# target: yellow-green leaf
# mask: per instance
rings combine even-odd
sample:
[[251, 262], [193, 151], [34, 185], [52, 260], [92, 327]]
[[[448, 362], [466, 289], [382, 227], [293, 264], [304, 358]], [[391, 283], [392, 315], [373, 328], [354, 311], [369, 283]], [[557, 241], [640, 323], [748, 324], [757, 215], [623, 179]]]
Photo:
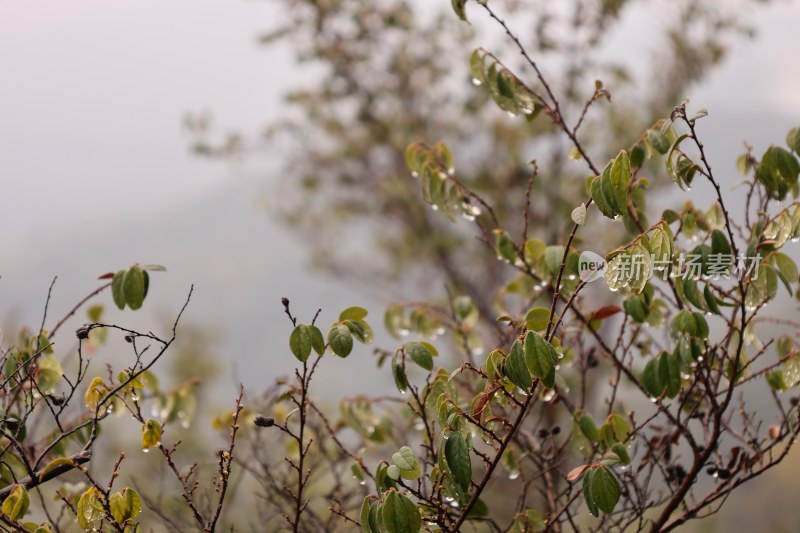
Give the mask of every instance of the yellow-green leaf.
[[159, 445], [162, 433], [162, 428], [158, 421], [149, 418], [142, 427], [142, 448], [145, 450]]
[[30, 502], [29, 496], [27, 490], [21, 485], [16, 485], [3, 503], [2, 508], [3, 514], [13, 521], [18, 520], [24, 516], [28, 510]]
[[44, 480], [49, 473], [58, 468], [64, 466], [68, 465], [72, 466], [75, 464], [73, 460], [64, 456], [59, 458], [55, 459], [49, 463], [40, 471], [39, 478], [40, 482]]

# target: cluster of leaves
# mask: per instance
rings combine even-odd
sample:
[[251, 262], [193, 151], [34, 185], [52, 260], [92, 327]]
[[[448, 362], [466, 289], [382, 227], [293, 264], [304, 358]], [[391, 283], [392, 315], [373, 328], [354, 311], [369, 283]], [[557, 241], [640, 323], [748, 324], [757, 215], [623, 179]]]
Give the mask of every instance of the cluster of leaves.
[[[684, 101], [666, 118], [655, 120], [632, 144], [622, 138], [605, 167], [596, 167], [578, 132], [586, 114], [608, 91], [597, 82], [574, 128], [567, 125], [563, 108], [537, 65], [502, 18], [485, 2], [476, 2], [518, 45], [534, 79], [528, 84], [486, 49], [475, 50], [470, 61], [473, 78], [502, 111], [534, 120], [540, 112], [574, 145], [569, 159], [583, 160], [591, 171], [584, 200], [572, 212], [572, 228], [561, 241], [527, 236], [532, 187], [514, 190], [526, 199], [522, 223], [509, 222], [514, 211], [495, 203], [455, 173], [453, 152], [443, 143], [412, 143], [405, 152], [408, 169], [420, 179], [423, 202], [452, 219], [459, 213], [475, 223], [479, 236], [512, 279], [491, 284], [490, 305], [482, 305], [469, 293], [450, 294], [446, 301], [396, 303], [385, 312], [386, 329], [397, 338], [418, 334], [420, 340], [404, 340], [395, 351], [377, 351], [379, 364], [389, 359], [399, 399], [358, 397], [342, 400], [339, 419], [333, 422], [308, 398], [308, 358], [314, 350], [320, 357], [338, 338], [329, 333], [327, 346], [316, 326], [296, 325], [289, 346], [304, 366], [296, 384], [281, 398], [296, 404], [300, 419], [284, 412], [275, 422], [300, 458], [283, 478], [265, 465], [265, 487], [283, 487], [292, 497], [283, 511], [294, 531], [315, 525], [358, 524], [364, 532], [460, 531], [468, 523], [477, 530], [532, 531], [588, 526], [593, 529], [669, 531], [718, 508], [734, 489], [781, 463], [798, 436], [798, 402], [774, 396], [776, 407], [769, 415], [731, 400], [745, 383], [758, 383], [783, 392], [800, 383], [797, 349], [790, 335], [775, 342], [778, 361], [767, 361], [773, 341], [758, 339], [759, 323], [794, 327], [762, 314], [776, 296], [779, 279], [793, 295], [798, 283], [797, 266], [781, 248], [798, 235], [797, 204], [773, 209], [772, 201], [796, 195], [796, 128], [789, 135], [789, 150], [770, 148], [760, 160], [746, 153], [747, 189], [744, 214], [735, 219], [726, 207], [728, 200], [708, 161], [696, 129], [706, 110], [689, 115]], [[650, 226], [645, 196], [658, 169], [684, 190], [699, 180], [709, 183], [716, 197], [706, 211], [687, 202], [680, 211], [668, 209]], [[580, 258], [598, 227], [623, 242], [606, 253], [605, 284], [612, 292], [589, 291], [591, 279], [581, 278]], [[318, 485], [330, 505], [328, 514], [307, 508], [302, 493]], [[331, 330], [356, 335], [348, 322], [359, 315], [341, 316]], [[310, 428], [322, 440], [317, 460], [302, 428]], [[447, 351], [462, 357], [444, 358], [439, 336], [453, 332]], [[463, 211], [466, 198], [482, 207], [474, 216]], [[357, 486], [341, 487], [343, 473], [352, 473]], [[352, 446], [340, 433], [354, 430], [359, 442]], [[467, 2], [456, 1], [452, 6], [462, 19]], [[691, 275], [685, 275], [685, 257], [693, 257]], [[502, 496], [507, 489], [521, 495], [513, 501]], [[744, 257], [751, 268], [739, 271]], [[482, 349], [489, 337], [494, 348]], [[513, 237], [522, 226], [522, 240]]]
[[[161, 266], [132, 267], [99, 277], [107, 281], [81, 300], [48, 330], [44, 328], [53, 287], [49, 291], [41, 328], [35, 334], [23, 327], [14, 343], [2, 349], [2, 374], [0, 378], [4, 415], [0, 432], [0, 479], [1, 523], [8, 528], [40, 533], [50, 533], [68, 530], [75, 524], [83, 531], [106, 530], [133, 533], [141, 530], [140, 516], [146, 500], [131, 486], [113, 489], [126, 453], [121, 453], [111, 472], [108, 483], [100, 483], [97, 470], [88, 468], [102, 430], [110, 416], [130, 415], [141, 426], [141, 448], [145, 451], [157, 448], [182, 485], [188, 512], [197, 512], [195, 521], [203, 530], [212, 531], [219, 512], [204, 516], [195, 505], [191, 476], [197, 465], [192, 466], [188, 475], [181, 473], [176, 463], [176, 445], [168, 449], [161, 442], [166, 427], [175, 422], [187, 427], [194, 413], [193, 381], [170, 391], [162, 390], [152, 369], [174, 342], [181, 310], [172, 328], [172, 336], [167, 339], [104, 322], [104, 305], [90, 302], [110, 288], [111, 298], [119, 308], [140, 309], [148, 293], [149, 283], [148, 271], [164, 270]], [[109, 331], [121, 332], [131, 349], [132, 363], [115, 374], [109, 364], [107, 378], [98, 375], [90, 379], [90, 369], [97, 364], [97, 356], [90, 358], [107, 340]], [[76, 330], [77, 346], [58, 349], [55, 336], [84, 305], [88, 322]], [[230, 463], [229, 459], [220, 462], [219, 479], [227, 479]], [[214, 481], [221, 509], [225, 491], [222, 481]], [[142, 410], [150, 407], [159, 419], [145, 417]], [[38, 494], [41, 506], [31, 505], [33, 490]], [[47, 500], [55, 500], [59, 510], [54, 512]], [[162, 512], [158, 505], [151, 505], [151, 511]]]

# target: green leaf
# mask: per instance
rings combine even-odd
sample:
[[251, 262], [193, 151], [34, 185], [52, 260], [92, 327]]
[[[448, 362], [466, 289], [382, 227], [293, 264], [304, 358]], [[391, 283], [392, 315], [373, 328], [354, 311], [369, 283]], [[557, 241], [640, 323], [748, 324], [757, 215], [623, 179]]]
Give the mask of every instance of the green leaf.
[[594, 202], [603, 215], [608, 218], [614, 219], [616, 215], [616, 211], [606, 200], [602, 190], [602, 175], [594, 178], [591, 184], [591, 195]]
[[403, 446], [400, 450], [392, 455], [392, 461], [400, 470], [400, 476], [406, 479], [413, 480], [421, 478], [421, 467], [412, 450], [407, 446]]
[[800, 155], [800, 128], [796, 127], [790, 130], [787, 134], [786, 139], [787, 144], [796, 154]]
[[319, 340], [314, 338], [315, 335], [309, 325], [303, 324], [298, 324], [293, 330], [290, 336], [289, 343], [290, 349], [294, 355], [299, 361], [304, 362], [308, 359], [315, 344], [318, 344]]
[[532, 387], [533, 381], [528, 367], [526, 364], [522, 343], [517, 339], [513, 345], [504, 365], [503, 372], [506, 377], [519, 388], [528, 393]]
[[509, 235], [504, 231], [499, 229], [495, 230], [496, 248], [498, 259], [504, 260], [510, 263], [514, 263], [516, 259], [516, 252], [512, 241]]
[[[777, 251], [774, 255], [775, 264], [782, 277], [789, 283], [793, 283], [797, 282], [799, 277], [797, 265], [795, 263], [788, 255], [778, 252]], [[790, 294], [793, 291], [789, 290]]]
[[669, 151], [670, 147], [670, 142], [669, 137], [654, 129], [649, 129], [646, 133], [646, 141], [651, 146], [659, 153], [663, 155]]
[[416, 533], [420, 531], [421, 527], [421, 518], [416, 505], [407, 497], [391, 489], [387, 494], [381, 507], [381, 514], [383, 524], [389, 533]]
[[363, 344], [369, 344], [372, 342], [374, 335], [371, 326], [363, 320], [354, 320], [350, 319], [343, 322], [345, 326], [349, 329], [353, 336]]
[[433, 363], [432, 354], [426, 345], [426, 343], [418, 342], [406, 342], [404, 348], [406, 353], [414, 363], [426, 370], [431, 371], [433, 370]]
[[40, 471], [39, 476], [39, 481], [41, 482], [45, 480], [48, 474], [60, 467], [67, 466], [74, 466], [75, 464], [73, 460], [67, 457], [61, 457], [53, 460], [49, 463]]
[[678, 360], [667, 351], [663, 351], [658, 360], [658, 371], [659, 381], [662, 387], [666, 387], [666, 396], [670, 398], [675, 398], [681, 390], [681, 380], [679, 364]]
[[718, 254], [731, 255], [731, 247], [727, 237], [723, 232], [716, 228], [712, 233], [711, 240], [711, 253]]
[[361, 307], [354, 306], [346, 309], [341, 312], [339, 316], [339, 321], [352, 320], [362, 320], [368, 315], [368, 311]]
[[610, 173], [610, 180], [613, 190], [617, 213], [625, 217], [628, 215], [627, 205], [628, 189], [631, 177], [631, 173], [630, 160], [628, 154], [623, 150], [618, 154], [613, 163]]
[[112, 280], [111, 291], [112, 289], [112, 297], [115, 304], [120, 310], [124, 309], [126, 302], [123, 286], [124, 279], [126, 272], [125, 270], [119, 270], [114, 276]]
[[405, 372], [404, 368], [401, 364], [396, 356], [392, 359], [392, 372], [395, 384], [399, 392], [404, 393], [408, 390], [408, 381]]
[[126, 304], [133, 310], [138, 310], [142, 305], [145, 295], [145, 273], [138, 265], [134, 265], [125, 273], [122, 288]]
[[660, 397], [663, 392], [663, 387], [660, 381], [658, 369], [658, 359], [651, 359], [646, 365], [641, 378], [642, 385], [647, 392], [654, 398]]
[[351, 353], [353, 346], [353, 337], [349, 328], [343, 324], [334, 324], [328, 332], [328, 343], [332, 351], [339, 357], [346, 357]]
[[586, 414], [582, 414], [577, 421], [583, 435], [592, 443], [597, 443], [600, 438], [600, 433], [594, 421], [590, 415]]
[[631, 459], [626, 447], [620, 443], [616, 443], [611, 447], [611, 451], [619, 457], [620, 464], [624, 465], [628, 465], [631, 463]]
[[717, 315], [721, 315], [722, 313], [719, 307], [719, 302], [717, 298], [713, 293], [710, 287], [707, 283], [703, 292], [705, 301], [708, 308], [710, 312]]
[[323, 355], [325, 350], [325, 343], [324, 338], [320, 329], [314, 325], [310, 325], [309, 328], [311, 339], [311, 343], [313, 350], [319, 355]]
[[468, 445], [460, 433], [454, 432], [447, 438], [445, 446], [445, 456], [448, 467], [456, 483], [465, 491], [469, 490], [472, 474], [471, 462]]
[[468, 20], [465, 11], [465, 5], [468, 0], [451, 0], [453, 9], [459, 18], [463, 21], [468, 22]]
[[105, 515], [105, 511], [102, 504], [103, 498], [102, 493], [94, 487], [89, 487], [80, 497], [77, 507], [77, 517], [79, 526], [85, 530], [94, 530], [95, 522], [102, 519]]
[[605, 441], [608, 446], [614, 443], [623, 443], [627, 441], [632, 431], [632, 428], [628, 419], [619, 414], [613, 413], [607, 417], [606, 421], [603, 426], [605, 431], [601, 430], [601, 433], [607, 436], [609, 440]]
[[378, 529], [373, 529], [371, 526], [370, 516], [372, 507], [370, 504], [370, 496], [366, 496], [362, 504], [359, 519], [361, 527], [362, 533], [380, 533]]
[[536, 331], [544, 331], [547, 327], [550, 316], [550, 308], [539, 307], [529, 310], [525, 317], [525, 328]]
[[706, 338], [709, 333], [709, 327], [705, 318], [702, 313], [683, 310], [677, 314], [673, 320], [672, 325], [676, 332], [685, 333], [698, 338]]
[[555, 380], [555, 368], [558, 362], [558, 355], [554, 347], [537, 333], [533, 331], [529, 331], [525, 337], [525, 347], [524, 352], [526, 365], [530, 372], [540, 380], [545, 387], [549, 388], [553, 388]]
[[645, 305], [640, 296], [635, 295], [626, 299], [623, 303], [623, 307], [626, 313], [637, 323], [644, 323], [647, 316], [647, 312]]
[[162, 428], [158, 421], [149, 418], [142, 426], [142, 448], [146, 450], [153, 447], [157, 447], [160, 443], [162, 434]]
[[113, 517], [116, 522], [121, 525], [127, 521], [137, 516], [141, 511], [141, 501], [139, 495], [135, 490], [128, 488], [124, 488], [123, 490], [112, 495], [109, 499], [109, 506]]
[[595, 517], [599, 517], [599, 511], [593, 493], [593, 488], [592, 484], [594, 476], [596, 472], [596, 468], [590, 468], [584, 471], [582, 485], [584, 498], [591, 515]]
[[591, 480], [591, 495], [597, 508], [606, 513], [612, 513], [619, 500], [620, 494], [620, 487], [618, 482], [611, 470], [604, 466], [592, 468], [595, 470]]
[[3, 514], [13, 521], [17, 521], [27, 513], [30, 503], [28, 492], [23, 485], [16, 485], [9, 494], [3, 503], [2, 508]]

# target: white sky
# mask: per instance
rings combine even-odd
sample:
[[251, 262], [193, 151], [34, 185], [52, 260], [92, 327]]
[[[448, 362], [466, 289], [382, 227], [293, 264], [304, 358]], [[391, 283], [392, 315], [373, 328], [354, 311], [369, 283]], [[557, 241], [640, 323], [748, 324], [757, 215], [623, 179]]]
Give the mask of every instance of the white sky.
[[[49, 235], [55, 229], [120, 215], [148, 215], [208, 193], [232, 180], [230, 166], [212, 164], [189, 153], [179, 124], [186, 111], [212, 110], [219, 123], [252, 130], [277, 113], [280, 94], [296, 76], [289, 52], [281, 48], [264, 49], [255, 45], [256, 35], [271, 23], [276, 11], [274, 2], [229, 0], [85, 0], [78, 2], [27, 0], [0, 2], [0, 199], [0, 242], [6, 251], [31, 239]], [[800, 18], [797, 2], [778, 1], [776, 6], [752, 13], [761, 33], [754, 43], [739, 43], [727, 64], [699, 92], [693, 103], [709, 108], [712, 115], [721, 112], [768, 112], [800, 123], [800, 69], [794, 59]], [[633, 6], [639, 12], [619, 35], [620, 50], [647, 39], [647, 8]]]
[[212, 164], [187, 152], [187, 140], [181, 132], [181, 118], [186, 111], [211, 110], [222, 125], [251, 128], [274, 114], [290, 68], [290, 54], [255, 46], [256, 35], [270, 22], [273, 3], [252, 1], [132, 0], [85, 0], [78, 2], [25, 0], [21, 2], [0, 1], [0, 175], [2, 206], [0, 210], [0, 240], [5, 248], [87, 220], [101, 221], [114, 214], [153, 213], [225, 185], [232, 178], [229, 166]]

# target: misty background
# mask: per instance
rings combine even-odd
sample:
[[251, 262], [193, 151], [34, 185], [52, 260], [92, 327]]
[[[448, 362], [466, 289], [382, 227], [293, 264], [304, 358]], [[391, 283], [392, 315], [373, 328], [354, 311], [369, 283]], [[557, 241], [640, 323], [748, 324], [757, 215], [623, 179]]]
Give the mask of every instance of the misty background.
[[[379, 345], [389, 348], [381, 326], [385, 302], [310, 268], [309, 254], [300, 238], [271, 215], [269, 207], [279, 201], [277, 184], [294, 177], [276, 174], [280, 154], [236, 161], [213, 161], [193, 155], [181, 123], [187, 113], [208, 110], [220, 127], [255, 132], [287, 111], [281, 96], [292, 87], [313, 81], [313, 70], [298, 66], [289, 47], [258, 47], [256, 38], [280, 14], [275, 2], [228, 0], [136, 0], [67, 2], [30, 0], [0, 3], [0, 260], [0, 324], [7, 333], [12, 325], [28, 324], [38, 327], [49, 284], [58, 275], [49, 315], [57, 318], [97, 285], [96, 276], [140, 262], [164, 264], [168, 272], [152, 274], [150, 295], [141, 313], [122, 315], [104, 294], [108, 321], [163, 331], [181, 306], [192, 283], [196, 289], [184, 319], [209, 333], [220, 379], [214, 395], [229, 404], [238, 381], [256, 390], [294, 367], [288, 348], [289, 325], [279, 301], [286, 295], [301, 318], [309, 321], [318, 307], [323, 308], [322, 323], [332, 322], [339, 310], [353, 304], [369, 308]], [[800, 123], [800, 71], [795, 60], [800, 9], [796, 3], [779, 2], [753, 13], [751, 22], [759, 31], [754, 40], [735, 42], [726, 62], [689, 95], [693, 106], [707, 108], [710, 116], [698, 124], [712, 163], [727, 188], [739, 179], [733, 164], [747, 140], [758, 153], [771, 143], [782, 143], [785, 132]], [[345, 362], [338, 361], [317, 385], [323, 391], [336, 389], [336, 380], [352, 371], [368, 377], [352, 385], [359, 390], [380, 391], [388, 382], [376, 372], [368, 349], [358, 348]], [[800, 496], [800, 482], [781, 483], [782, 494], [769, 493], [770, 484], [792, 476], [789, 468], [735, 496], [759, 500], [758, 509], [780, 511]], [[653, 8], [633, 6], [608, 52], [625, 54], [638, 43], [647, 43]], [[728, 503], [725, 518], [742, 527], [748, 519]], [[678, 206], [690, 198], [700, 206], [711, 202], [695, 193], [675, 197]]]

